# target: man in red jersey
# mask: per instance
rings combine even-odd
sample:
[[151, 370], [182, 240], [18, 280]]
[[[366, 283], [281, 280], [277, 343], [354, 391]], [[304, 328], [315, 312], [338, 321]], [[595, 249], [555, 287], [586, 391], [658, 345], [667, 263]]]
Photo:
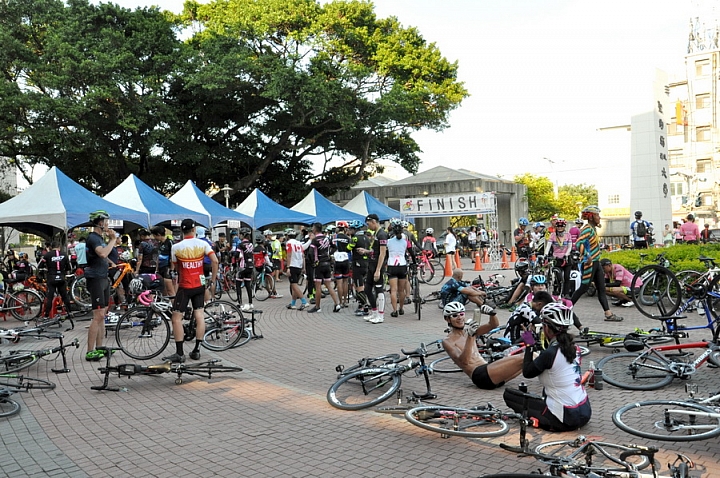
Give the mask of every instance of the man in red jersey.
[[181, 224], [184, 239], [171, 247], [171, 260], [174, 265], [174, 270], [178, 271], [178, 288], [173, 306], [172, 322], [176, 348], [176, 353], [162, 359], [177, 363], [181, 363], [185, 361], [183, 349], [184, 339], [184, 332], [182, 324], [182, 319], [189, 303], [192, 303], [194, 317], [196, 321], [196, 344], [190, 355], [191, 360], [200, 360], [200, 353], [199, 348], [205, 333], [204, 308], [205, 278], [203, 267], [203, 261], [206, 256], [210, 258], [211, 264], [211, 285], [216, 283], [218, 267], [218, 260], [212, 247], [209, 243], [195, 237], [196, 223], [190, 219], [184, 219]]

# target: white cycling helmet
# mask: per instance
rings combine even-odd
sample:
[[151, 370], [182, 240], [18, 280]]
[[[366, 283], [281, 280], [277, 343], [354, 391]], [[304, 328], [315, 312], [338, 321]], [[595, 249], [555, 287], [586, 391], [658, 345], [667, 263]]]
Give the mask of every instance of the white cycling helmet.
[[142, 279], [138, 278], [135, 278], [130, 281], [129, 286], [129, 292], [132, 294], [138, 294], [143, 291], [144, 287], [144, 283]]
[[532, 322], [536, 316], [535, 312], [532, 310], [531, 305], [525, 302], [518, 306], [513, 313], [513, 317], [520, 317], [526, 322]]
[[119, 256], [120, 260], [126, 262], [130, 261], [131, 257], [131, 255], [130, 251], [123, 251]]
[[539, 314], [543, 322], [549, 326], [554, 330], [558, 331], [567, 330], [567, 328], [573, 324], [573, 314], [572, 309], [562, 303], [556, 302], [552, 302], [543, 307]]
[[444, 316], [447, 317], [451, 315], [465, 312], [465, 308], [463, 304], [454, 300], [453, 302], [450, 302], [444, 306], [443, 313]]
[[434, 229], [432, 228], [427, 228], [426, 230], [426, 234], [430, 235], [434, 234]]

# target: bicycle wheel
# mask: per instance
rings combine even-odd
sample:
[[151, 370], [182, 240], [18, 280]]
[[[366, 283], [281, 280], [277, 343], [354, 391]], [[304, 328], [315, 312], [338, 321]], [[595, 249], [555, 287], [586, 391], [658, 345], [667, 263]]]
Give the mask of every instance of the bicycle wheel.
[[76, 303], [78, 305], [84, 308], [91, 308], [91, 298], [89, 292], [87, 288], [87, 283], [84, 276], [78, 278], [73, 282], [70, 290], [71, 296]]
[[155, 357], [164, 351], [170, 340], [170, 322], [149, 307], [139, 306], [130, 309], [121, 316], [115, 327], [115, 336], [117, 344], [127, 356], [140, 360], [147, 360]]
[[434, 406], [424, 406], [411, 409], [406, 412], [405, 417], [410, 423], [424, 429], [446, 435], [458, 436], [472, 438], [483, 438], [501, 436], [507, 433], [509, 426], [499, 415], [496, 411], [480, 410], [470, 410], [461, 408]]
[[654, 390], [670, 384], [674, 377], [674, 373], [669, 370], [664, 362], [656, 357], [645, 354], [639, 355], [635, 353], [619, 353], [605, 357], [598, 362], [597, 368], [602, 370], [604, 380], [608, 383], [617, 387], [632, 390]]
[[14, 292], [6, 297], [6, 306], [10, 309], [12, 314], [16, 319], [26, 321], [35, 320], [39, 317], [43, 304], [43, 298], [39, 293], [31, 289], [26, 289], [19, 292]]
[[[626, 467], [620, 464], [620, 455], [633, 450], [633, 448], [617, 444], [593, 441], [591, 446], [588, 442], [577, 439], [571, 440], [555, 441], [541, 444], [534, 449], [535, 453], [542, 454], [549, 459], [539, 458], [541, 462], [548, 463], [550, 457], [581, 463], [590, 468], [589, 472], [594, 468], [598, 470], [619, 471], [626, 471]], [[645, 455], [630, 455], [623, 460], [633, 465], [639, 470], [646, 468], [650, 465], [649, 457]], [[596, 445], [618, 461], [607, 458], [604, 454], [595, 448]]]
[[0, 418], [4, 418], [9, 417], [16, 414], [20, 411], [21, 407], [19, 403], [9, 398], [4, 397], [0, 399]]
[[0, 374], [0, 386], [20, 389], [21, 388], [37, 390], [50, 390], [55, 388], [56, 384], [52, 382], [38, 378], [26, 377], [22, 375], [10, 374]]
[[[655, 318], [670, 316], [676, 312], [682, 302], [682, 288], [678, 280], [670, 270], [658, 265], [649, 265], [640, 269], [635, 275], [631, 284], [631, 297], [639, 312], [648, 317]], [[642, 284], [639, 283], [642, 278]]]
[[219, 300], [222, 298], [223, 292], [223, 286], [222, 282], [220, 278], [216, 278], [215, 288], [214, 299]]
[[414, 274], [411, 278], [410, 282], [412, 294], [412, 300], [414, 307], [414, 311], [418, 316], [418, 320], [421, 320], [421, 313], [422, 299], [420, 295], [419, 282], [418, 276]]
[[[653, 400], [628, 404], [614, 412], [612, 419], [614, 424], [627, 433], [645, 438], [661, 441], [695, 441], [708, 439], [720, 435], [720, 414], [711, 408], [689, 402], [665, 400]], [[711, 416], [704, 416], [704, 414], [711, 414]]]
[[[224, 284], [224, 293], [225, 291], [233, 302], [238, 302], [238, 297], [237, 290], [232, 280], [227, 278], [232, 277], [226, 274], [223, 282]], [[230, 275], [230, 272], [226, 273]]]
[[237, 344], [244, 336], [249, 340], [249, 335], [245, 329], [245, 321], [241, 311], [233, 304], [223, 301], [212, 301], [205, 306], [206, 323], [208, 323], [208, 329], [203, 338], [202, 345], [209, 350], [218, 351], [223, 351], [236, 346]]
[[447, 356], [438, 359], [430, 363], [429, 368], [434, 373], [455, 373], [462, 372], [462, 369], [453, 362], [449, 356]]
[[220, 364], [215, 364], [207, 363], [209, 364], [188, 365], [183, 367], [183, 372], [185, 373], [205, 375], [210, 377], [213, 375], [220, 373], [234, 373], [243, 371], [242, 367], [232, 366], [228, 366]]
[[551, 294], [558, 297], [562, 295], [564, 282], [563, 281], [563, 271], [556, 267], [553, 267], [550, 272], [551, 284]]
[[393, 395], [401, 385], [401, 378], [397, 370], [386, 368], [367, 368], [345, 375], [332, 385], [327, 393], [327, 400], [334, 407], [345, 410], [358, 410], [370, 407], [381, 403]]
[[264, 301], [268, 299], [272, 290], [273, 289], [268, 287], [269, 283], [270, 284], [269, 280], [272, 280], [270, 276], [266, 275], [261, 276], [263, 277], [257, 277], [253, 285], [254, 291], [254, 297], [259, 301]]
[[20, 351], [20, 352], [0, 357], [0, 373], [4, 373], [8, 374], [17, 372], [27, 368], [39, 361], [40, 357], [39, 355], [26, 351]]

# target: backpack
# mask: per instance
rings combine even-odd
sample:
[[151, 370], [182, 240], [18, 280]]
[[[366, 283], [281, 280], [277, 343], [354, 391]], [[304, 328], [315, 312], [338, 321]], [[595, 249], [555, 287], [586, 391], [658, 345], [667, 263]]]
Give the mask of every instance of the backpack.
[[640, 238], [644, 238], [646, 237], [648, 232], [647, 227], [645, 221], [641, 220], [642, 221], [637, 221], [636, 231], [636, 235]]

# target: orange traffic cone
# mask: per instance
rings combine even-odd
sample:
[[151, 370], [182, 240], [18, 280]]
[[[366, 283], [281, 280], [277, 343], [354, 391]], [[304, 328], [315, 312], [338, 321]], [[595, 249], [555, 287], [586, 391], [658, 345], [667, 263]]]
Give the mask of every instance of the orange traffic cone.
[[516, 249], [514, 246], [511, 250], [511, 255], [510, 259], [514, 264], [517, 260], [516, 251]]
[[510, 267], [508, 263], [508, 261], [507, 254], [505, 250], [503, 250], [502, 259], [501, 269], [509, 269]]
[[458, 251], [456, 251], [454, 255], [455, 260], [455, 264], [457, 268], [462, 268], [461, 262], [460, 255]]
[[474, 264], [475, 262], [474, 270], [477, 271], [483, 271], [481, 256], [479, 251], [476, 251], [475, 255], [475, 259]]
[[451, 260], [452, 262], [450, 255], [446, 254], [445, 271], [444, 270], [445, 276], [446, 277], [451, 277], [453, 272], [453, 266]]
[[490, 261], [489, 253], [487, 249], [485, 249], [484, 252], [483, 258], [483, 262], [487, 263], [491, 262]]

